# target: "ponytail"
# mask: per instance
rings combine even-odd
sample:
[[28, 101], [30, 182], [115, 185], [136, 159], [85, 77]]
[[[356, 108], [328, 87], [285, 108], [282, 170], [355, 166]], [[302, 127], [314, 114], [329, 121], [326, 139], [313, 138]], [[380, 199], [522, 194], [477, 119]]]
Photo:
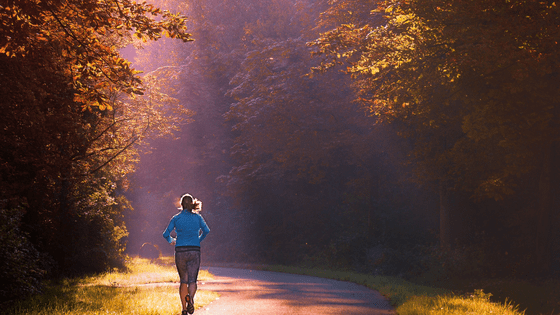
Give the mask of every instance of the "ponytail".
[[189, 194], [184, 194], [181, 198], [181, 205], [183, 209], [183, 210], [187, 210], [192, 213], [201, 211], [202, 207], [202, 202], [199, 200], [194, 198]]

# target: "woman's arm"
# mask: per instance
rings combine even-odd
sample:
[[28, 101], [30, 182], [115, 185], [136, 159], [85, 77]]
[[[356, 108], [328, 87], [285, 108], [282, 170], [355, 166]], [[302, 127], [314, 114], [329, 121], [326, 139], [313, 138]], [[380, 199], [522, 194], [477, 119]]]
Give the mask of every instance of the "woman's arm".
[[174, 218], [172, 218], [169, 223], [167, 228], [165, 229], [163, 233], [163, 237], [171, 244], [175, 244], [176, 240], [175, 238], [171, 237], [170, 233], [175, 227], [175, 222]]
[[201, 242], [207, 236], [210, 231], [210, 230], [202, 216], [199, 215], [200, 221], [200, 229], [201, 233], [199, 233], [199, 242]]

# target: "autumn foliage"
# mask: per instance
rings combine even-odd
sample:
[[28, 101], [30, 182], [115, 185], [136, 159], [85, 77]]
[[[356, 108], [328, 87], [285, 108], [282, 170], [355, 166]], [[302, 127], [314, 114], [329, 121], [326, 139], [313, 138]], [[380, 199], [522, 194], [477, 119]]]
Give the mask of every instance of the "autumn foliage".
[[[471, 278], [549, 275], [558, 269], [558, 184], [559, 96], [560, 8], [552, 1], [385, 0], [161, 1], [157, 3], [181, 14], [172, 14], [149, 4], [121, 1], [10, 1], [1, 7], [0, 70], [3, 117], [2, 148], [0, 159], [2, 210], [15, 219], [5, 226], [26, 236], [33, 258], [46, 253], [60, 269], [98, 270], [118, 260], [127, 240], [132, 255], [141, 244], [164, 242], [160, 235], [169, 217], [176, 212], [175, 198], [188, 191], [205, 202], [205, 217], [214, 232], [207, 242], [206, 260], [318, 265], [411, 277], [422, 275]], [[118, 51], [129, 44], [138, 48], [128, 61]], [[46, 267], [39, 266], [23, 271], [32, 279]], [[178, 135], [172, 138], [153, 140], [162, 135]], [[172, 250], [161, 243], [162, 252]], [[3, 248], [17, 247], [13, 241]]]
[[539, 227], [533, 238], [537, 246], [536, 259], [544, 269], [549, 269], [551, 229], [548, 222], [552, 216], [553, 173], [551, 162], [558, 140], [558, 63], [559, 9], [555, 2], [519, 1], [382, 1], [371, 13], [385, 19], [382, 26], [367, 24], [362, 25], [346, 24], [324, 34], [311, 44], [324, 59], [318, 70], [326, 70], [338, 64], [348, 64], [346, 72], [352, 75], [358, 88], [357, 98], [377, 121], [397, 123], [403, 135], [413, 139], [415, 147], [412, 153], [417, 164], [418, 181], [438, 184], [442, 198], [440, 234], [442, 245], [451, 246], [452, 239], [446, 218], [449, 210], [445, 204], [450, 191], [468, 191], [477, 200], [492, 198], [500, 201], [517, 192], [532, 175], [538, 186], [531, 209]]
[[[208, 202], [206, 216], [215, 232], [208, 240], [208, 259], [312, 264], [360, 268], [371, 272], [415, 275], [431, 270], [441, 275], [476, 277], [499, 275], [522, 277], [551, 272], [555, 267], [557, 212], [558, 169], [552, 162], [557, 155], [558, 6], [552, 2], [522, 1], [264, 1], [240, 1], [192, 1], [183, 8], [190, 19], [196, 41], [185, 50], [172, 45], [173, 61], [158, 71], [160, 78], [176, 76], [177, 97], [197, 113], [177, 143], [156, 143], [153, 156], [143, 156], [133, 181], [142, 186], [131, 197], [144, 231], [150, 231], [165, 223], [159, 217], [150, 219], [150, 207], [144, 205], [156, 200], [159, 207], [175, 211], [168, 199], [189, 190]], [[147, 65], [148, 56], [161, 56], [166, 48], [158, 42], [140, 53], [139, 63]], [[132, 232], [147, 241], [158, 238], [157, 232]], [[180, 7], [179, 2], [165, 2]]]
[[4, 1], [0, 6], [0, 90], [1, 100], [0, 207], [3, 218], [10, 217], [2, 222], [2, 260], [3, 301], [37, 291], [41, 276], [98, 271], [121, 264], [127, 231], [123, 219], [122, 210], [129, 208], [128, 202], [116, 192], [127, 187], [125, 175], [134, 170], [137, 146], [145, 138], [173, 133], [187, 111], [177, 107], [173, 100], [154, 89], [145, 90], [146, 86], [127, 60], [120, 56], [119, 49], [134, 40], [155, 40], [165, 35], [186, 41], [190, 41], [190, 34], [186, 32], [185, 17], [149, 5], [128, 1]]

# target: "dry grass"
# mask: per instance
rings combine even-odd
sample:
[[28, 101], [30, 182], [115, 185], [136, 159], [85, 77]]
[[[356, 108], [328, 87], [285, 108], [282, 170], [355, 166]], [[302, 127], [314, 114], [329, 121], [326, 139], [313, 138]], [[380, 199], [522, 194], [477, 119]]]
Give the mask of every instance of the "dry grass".
[[490, 301], [490, 294], [484, 294], [481, 289], [469, 296], [446, 295], [433, 297], [423, 296], [414, 296], [396, 309], [399, 315], [466, 315], [470, 314], [477, 315], [522, 315], [525, 313], [510, 303], [495, 303]]
[[[97, 276], [75, 279], [68, 279], [49, 286], [44, 294], [36, 296], [20, 303], [8, 311], [7, 314], [21, 315], [25, 314], [34, 315], [58, 314], [77, 315], [118, 314], [152, 315], [165, 314], [180, 314], [181, 307], [178, 292], [178, 278], [174, 266], [157, 261], [153, 262], [147, 259], [133, 258], [127, 262], [128, 271], [124, 272], [112, 271]], [[202, 308], [217, 298], [218, 294], [211, 292], [199, 290], [196, 296], [196, 309]], [[206, 280], [211, 278], [211, 274], [201, 270], [199, 280]]]

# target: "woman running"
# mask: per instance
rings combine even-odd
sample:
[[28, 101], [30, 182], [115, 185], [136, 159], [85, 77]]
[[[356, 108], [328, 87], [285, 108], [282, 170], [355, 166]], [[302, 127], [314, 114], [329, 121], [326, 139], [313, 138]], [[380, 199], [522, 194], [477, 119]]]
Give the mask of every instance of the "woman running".
[[[175, 260], [176, 266], [180, 279], [179, 293], [182, 305], [182, 315], [194, 314], [194, 298], [197, 288], [197, 280], [200, 264], [200, 242], [206, 237], [210, 230], [203, 218], [198, 212], [202, 209], [202, 202], [193, 198], [190, 194], [186, 194], [181, 197], [181, 202], [182, 210], [171, 218], [169, 225], [163, 233], [163, 236], [170, 244], [175, 245]], [[171, 237], [170, 232], [176, 230], [176, 238]]]

